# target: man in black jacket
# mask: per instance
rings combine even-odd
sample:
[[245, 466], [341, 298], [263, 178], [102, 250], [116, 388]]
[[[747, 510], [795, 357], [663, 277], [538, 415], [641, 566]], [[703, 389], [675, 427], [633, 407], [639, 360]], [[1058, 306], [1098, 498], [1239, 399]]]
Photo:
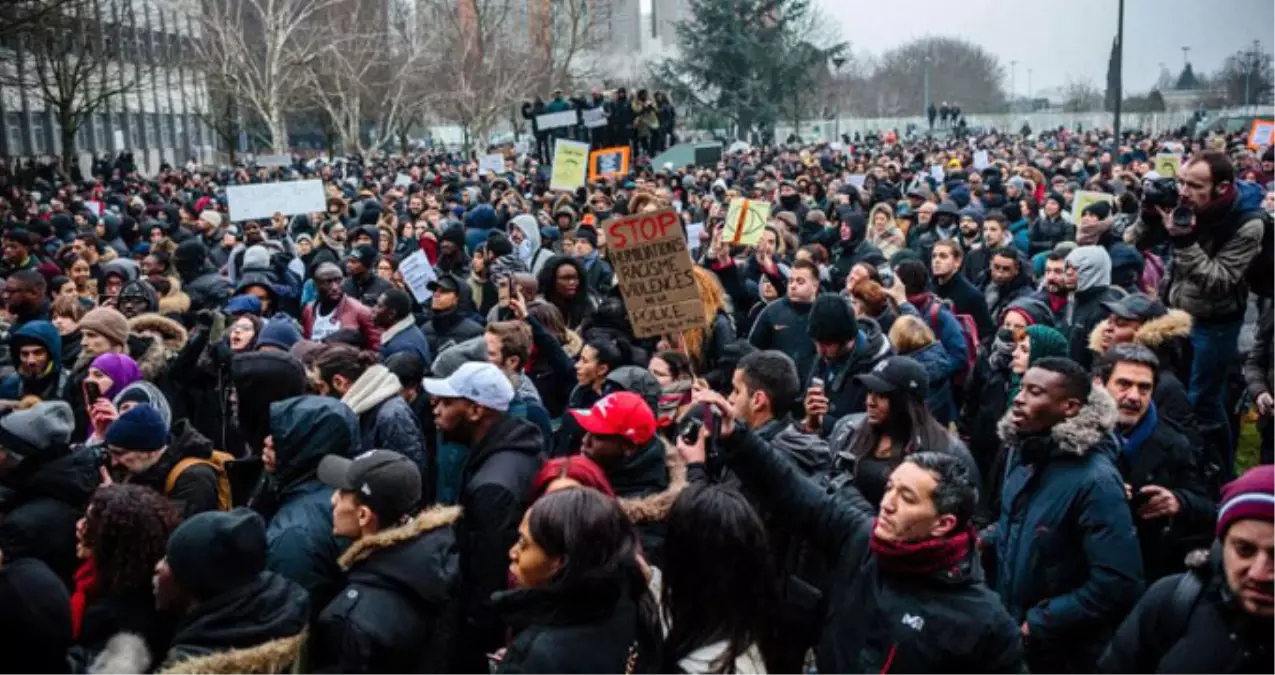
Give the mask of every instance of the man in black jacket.
[[1097, 665], [1097, 672], [1122, 673], [1178, 672], [1196, 673], [1270, 672], [1275, 669], [1275, 653], [1272, 649], [1272, 617], [1275, 613], [1275, 523], [1274, 467], [1264, 465], [1252, 469], [1223, 489], [1215, 535], [1217, 539], [1206, 559], [1195, 560], [1192, 570], [1160, 580], [1148, 590], [1119, 629]]
[[[872, 319], [857, 320], [851, 302], [839, 295], [823, 294], [817, 299], [812, 309], [809, 330], [818, 355], [804, 386], [805, 431], [828, 438], [837, 421], [846, 415], [864, 411], [866, 392], [855, 376], [869, 372], [883, 359], [893, 353], [892, 346]], [[815, 378], [822, 380], [822, 386], [816, 386]]]
[[544, 436], [533, 423], [507, 414], [515, 393], [507, 377], [492, 363], [470, 363], [463, 364], [447, 379], [425, 379], [422, 384], [426, 392], [434, 398], [433, 413], [443, 440], [459, 443], [468, 450], [459, 502], [465, 514], [459, 534], [463, 587], [463, 621], [459, 642], [453, 652], [453, 668], [459, 672], [479, 672], [485, 665], [485, 655], [505, 644], [504, 626], [491, 606], [491, 594], [506, 587], [509, 550], [518, 538], [518, 528], [529, 499], [530, 483], [543, 462]]
[[472, 309], [470, 285], [452, 274], [443, 274], [435, 281], [428, 282], [429, 289], [433, 294], [430, 299], [430, 313], [428, 321], [421, 326], [432, 354], [439, 355], [447, 348], [483, 334], [483, 327], [468, 315]]
[[1092, 364], [1092, 355], [1088, 347], [1089, 336], [1096, 325], [1110, 314], [1106, 302], [1120, 299], [1120, 293], [1110, 287], [1111, 263], [1109, 255], [1105, 249], [1094, 245], [1075, 248], [1066, 258], [1068, 285], [1073, 287], [1067, 312], [1066, 329], [1059, 328], [1068, 339], [1071, 359], [1087, 369]]
[[937, 296], [950, 302], [955, 314], [965, 314], [972, 317], [979, 333], [980, 337], [990, 335], [996, 330], [984, 296], [960, 271], [962, 267], [964, 253], [957, 240], [943, 240], [935, 243], [932, 249], [931, 268], [934, 289]]
[[353, 248], [345, 262], [347, 275], [342, 285], [342, 290], [345, 295], [354, 298], [368, 308], [375, 306], [381, 294], [393, 288], [391, 284], [374, 273], [379, 256], [375, 247], [367, 244]]
[[[168, 426], [155, 408], [146, 402], [129, 409], [110, 425], [104, 438], [112, 469], [125, 475], [128, 482], [147, 486], [168, 497], [184, 518], [218, 508], [218, 469], [210, 462], [212, 445], [188, 424], [183, 426], [183, 439], [175, 439], [170, 448]], [[195, 460], [183, 463], [188, 458]]]
[[[809, 540], [837, 565], [825, 594], [827, 601], [818, 649], [819, 672], [1023, 672], [1023, 650], [1018, 630], [996, 596], [982, 582], [976, 549], [976, 535], [970, 521], [977, 497], [976, 482], [966, 462], [946, 454], [927, 452], [912, 454], [891, 474], [890, 487], [874, 520], [869, 504], [851, 487], [834, 496], [801, 475], [793, 465], [755, 435], [738, 425], [730, 405], [718, 394], [707, 390], [696, 393], [697, 400], [713, 406], [722, 417], [720, 444], [730, 467], [780, 520]], [[682, 440], [677, 447], [690, 466], [705, 462], [703, 442], [691, 445]]]
[[1208, 545], [1211, 536], [1209, 530], [1215, 518], [1215, 507], [1196, 457], [1197, 452], [1177, 425], [1159, 415], [1153, 396], [1159, 363], [1152, 351], [1138, 345], [1126, 344], [1114, 347], [1101, 357], [1095, 369], [1096, 383], [1106, 388], [1118, 407], [1116, 432], [1121, 442], [1121, 453], [1116, 463], [1125, 481], [1134, 513], [1144, 568], [1144, 577], [1148, 583], [1183, 570], [1183, 561], [1190, 550]]
[[421, 499], [421, 476], [415, 464], [403, 455], [387, 450], [371, 450], [352, 459], [329, 454], [318, 467], [318, 478], [333, 489], [333, 532], [353, 542], [337, 561], [347, 573], [347, 587], [321, 612], [313, 632], [310, 667], [317, 672], [439, 672], [447, 669], [446, 641], [455, 629], [450, 617], [459, 592], [459, 562], [452, 525], [460, 518], [459, 507], [439, 507], [417, 513]]
[[[1012, 247], [996, 250], [991, 257], [987, 274], [985, 279], [984, 298], [991, 319], [998, 327], [1003, 318], [1003, 313], [1016, 300], [1032, 293], [1032, 282], [1027, 270], [1027, 266], [1017, 250]], [[979, 336], [986, 343], [990, 338], [990, 334]]]

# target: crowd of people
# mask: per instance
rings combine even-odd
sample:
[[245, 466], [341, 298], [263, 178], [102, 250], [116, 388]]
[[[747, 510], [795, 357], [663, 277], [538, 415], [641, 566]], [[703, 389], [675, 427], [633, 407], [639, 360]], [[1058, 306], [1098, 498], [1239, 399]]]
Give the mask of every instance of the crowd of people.
[[[534, 145], [530, 153], [541, 162], [551, 162], [555, 139], [568, 139], [589, 143], [593, 150], [616, 147], [629, 147], [633, 157], [651, 157], [677, 144], [677, 112], [667, 92], [638, 89], [631, 98], [625, 86], [606, 93], [595, 87], [588, 96], [568, 97], [560, 90], [555, 90], [548, 103], [538, 97], [521, 105], [520, 112], [531, 128]], [[542, 128], [541, 115], [574, 112], [574, 121], [567, 125]], [[589, 111], [600, 117], [596, 123], [590, 125], [586, 115]]]
[[[718, 164], [674, 169], [636, 160], [631, 174], [554, 193], [546, 164], [523, 155], [494, 176], [452, 153], [215, 169], [190, 165], [141, 176], [131, 164], [102, 162], [83, 180], [0, 173], [3, 299], [0, 369], [0, 639], [6, 670], [29, 672], [740, 672], [1272, 672], [1275, 563], [1272, 346], [1273, 152], [1248, 150], [1243, 138], [1056, 130], [1028, 137], [986, 131], [958, 139], [857, 137], [848, 144], [761, 147], [726, 154]], [[671, 208], [684, 225], [703, 322], [673, 334], [638, 339], [602, 225], [614, 217]], [[324, 182], [325, 211], [232, 222], [226, 187], [301, 179]], [[771, 203], [765, 228], [746, 244], [724, 236], [729, 205], [740, 198]], [[1156, 174], [1151, 159], [1166, 152], [1182, 157], [1176, 177]], [[434, 273], [426, 284], [399, 267], [423, 256]]]

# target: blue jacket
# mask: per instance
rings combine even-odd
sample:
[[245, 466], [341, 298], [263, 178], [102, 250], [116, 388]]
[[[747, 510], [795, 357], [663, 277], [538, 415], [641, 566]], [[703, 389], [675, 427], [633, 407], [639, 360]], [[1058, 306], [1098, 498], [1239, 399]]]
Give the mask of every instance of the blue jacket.
[[927, 299], [915, 308], [917, 316], [928, 326], [933, 330], [947, 355], [948, 359], [948, 369], [946, 373], [949, 378], [953, 377], [965, 369], [968, 352], [961, 326], [949, 308], [940, 304], [937, 319], [937, 327], [931, 319], [931, 306], [940, 300], [931, 293], [927, 293]]
[[417, 354], [423, 361], [427, 370], [432, 366], [433, 356], [428, 342], [420, 328], [414, 324], [414, 317], [410, 316], [404, 320], [407, 325], [395, 332], [398, 324], [387, 329], [382, 335], [382, 340], [379, 351], [383, 363], [391, 356], [398, 353], [405, 352]]
[[924, 367], [929, 377], [929, 386], [925, 404], [940, 424], [946, 427], [956, 416], [950, 375], [948, 373], [948, 357], [943, 347], [937, 340], [916, 351], [905, 355], [915, 360]]
[[1012, 235], [1014, 247], [1025, 256], [1027, 255], [1030, 247], [1030, 225], [1026, 217], [1009, 224], [1008, 228]]
[[314, 596], [322, 596], [321, 602], [326, 603], [340, 581], [341, 573], [336, 561], [344, 547], [332, 533], [331, 488], [313, 479], [288, 489], [281, 495], [282, 505], [270, 520], [267, 529], [267, 569], [283, 576], [303, 587]]
[[472, 255], [475, 250], [486, 242], [491, 232], [499, 228], [499, 217], [494, 209], [488, 204], [479, 204], [466, 214], [464, 221], [466, 254]]
[[999, 422], [999, 435], [1006, 445], [1007, 456], [998, 522], [984, 534], [984, 552], [994, 554], [994, 586], [1015, 621], [1029, 625], [1028, 651], [1036, 663], [1067, 664], [1088, 673], [1113, 632], [1144, 590], [1142, 561], [1131, 512], [1114, 459], [1118, 450], [1112, 430], [1116, 416], [1115, 403], [1105, 390], [1095, 388], [1078, 415], [1053, 427], [1048, 436], [1020, 437], [1008, 414]]
[[62, 365], [62, 341], [57, 329], [47, 320], [34, 320], [26, 323], [16, 330], [9, 339], [12, 362], [16, 367], [20, 362], [20, 351], [23, 346], [36, 345], [44, 347], [49, 355], [48, 369], [43, 375], [24, 382], [19, 373], [15, 372], [6, 377], [0, 384], [0, 399], [11, 400], [18, 400], [27, 395], [35, 395], [44, 400], [62, 399], [66, 378]]

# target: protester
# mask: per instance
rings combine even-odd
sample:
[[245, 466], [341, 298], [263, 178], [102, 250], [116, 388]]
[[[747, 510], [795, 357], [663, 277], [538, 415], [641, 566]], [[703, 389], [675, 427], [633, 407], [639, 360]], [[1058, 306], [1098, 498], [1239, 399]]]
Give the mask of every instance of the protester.
[[321, 341], [343, 328], [358, 331], [367, 341], [369, 350], [379, 348], [380, 332], [373, 322], [370, 310], [356, 299], [345, 294], [342, 284], [343, 276], [340, 268], [333, 264], [322, 264], [314, 271], [314, 279], [319, 298], [306, 306], [301, 316], [302, 332], [306, 339]]
[[415, 462], [419, 470], [424, 471], [428, 468], [420, 424], [401, 394], [402, 386], [395, 375], [378, 362], [375, 354], [348, 346], [335, 344], [324, 348], [316, 357], [311, 368], [316, 377], [314, 382], [320, 395], [338, 398], [354, 412], [358, 419], [360, 443], [349, 452], [384, 449], [396, 452]]
[[[170, 441], [170, 426], [151, 403], [141, 403], [120, 414], [109, 426], [103, 439], [112, 469], [117, 471], [127, 483], [146, 486], [167, 497], [184, 518], [209, 510], [228, 509], [229, 485], [223, 469], [213, 462], [213, 450], [208, 440], [189, 427], [185, 427], [185, 434]], [[107, 473], [102, 481], [108, 485], [115, 479]]]
[[804, 380], [810, 372], [815, 358], [815, 345], [808, 332], [811, 310], [820, 288], [820, 274], [816, 265], [808, 261], [799, 261], [793, 267], [787, 286], [787, 294], [767, 306], [756, 319], [748, 338], [753, 346], [761, 350], [773, 349], [790, 355], [796, 363], [799, 378]]

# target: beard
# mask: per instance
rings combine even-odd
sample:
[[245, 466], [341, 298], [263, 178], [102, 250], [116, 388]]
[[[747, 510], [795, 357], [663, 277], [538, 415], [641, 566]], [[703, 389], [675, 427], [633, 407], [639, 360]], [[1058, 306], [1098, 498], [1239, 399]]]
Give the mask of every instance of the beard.
[[446, 442], [454, 443], [468, 447], [471, 439], [471, 434], [469, 426], [464, 424], [459, 424], [450, 430], [440, 427], [441, 438]]

